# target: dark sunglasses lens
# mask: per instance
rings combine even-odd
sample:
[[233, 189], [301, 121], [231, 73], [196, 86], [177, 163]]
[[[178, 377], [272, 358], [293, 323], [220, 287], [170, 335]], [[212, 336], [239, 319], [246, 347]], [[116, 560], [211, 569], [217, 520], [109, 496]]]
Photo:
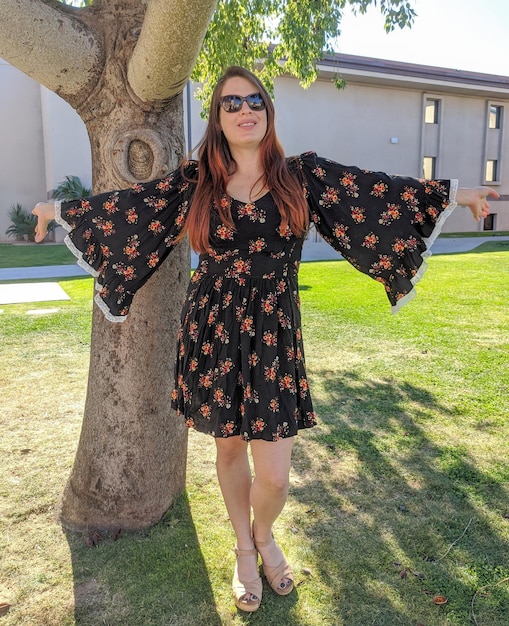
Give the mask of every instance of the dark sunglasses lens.
[[263, 110], [265, 107], [265, 103], [260, 93], [255, 94], [249, 95], [246, 99], [248, 105], [250, 109], [255, 110]]
[[238, 96], [233, 95], [229, 96], [223, 97], [222, 102], [223, 107], [226, 112], [235, 112], [240, 110], [242, 106], [243, 100]]

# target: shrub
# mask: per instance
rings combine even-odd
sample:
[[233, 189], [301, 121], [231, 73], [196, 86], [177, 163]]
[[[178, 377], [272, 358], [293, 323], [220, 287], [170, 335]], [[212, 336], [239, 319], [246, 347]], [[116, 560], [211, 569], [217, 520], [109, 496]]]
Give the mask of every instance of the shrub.
[[61, 182], [52, 193], [52, 198], [58, 200], [65, 200], [63, 201], [74, 200], [90, 196], [92, 192], [92, 190], [84, 186], [78, 176], [70, 175], [65, 177], [64, 181]]

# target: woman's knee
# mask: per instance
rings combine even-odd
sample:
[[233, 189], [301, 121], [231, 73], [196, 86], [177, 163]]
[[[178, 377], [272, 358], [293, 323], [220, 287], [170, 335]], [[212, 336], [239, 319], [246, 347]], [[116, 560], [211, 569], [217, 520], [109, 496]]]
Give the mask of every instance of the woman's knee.
[[239, 437], [230, 437], [226, 438], [216, 438], [216, 464], [229, 465], [233, 465], [237, 463], [241, 460], [247, 459], [247, 443]]
[[284, 496], [288, 493], [289, 485], [289, 467], [287, 471], [282, 468], [278, 468], [278, 471], [272, 471], [276, 468], [267, 468], [268, 471], [260, 471], [255, 474], [255, 479], [264, 490], [271, 493], [276, 497]]

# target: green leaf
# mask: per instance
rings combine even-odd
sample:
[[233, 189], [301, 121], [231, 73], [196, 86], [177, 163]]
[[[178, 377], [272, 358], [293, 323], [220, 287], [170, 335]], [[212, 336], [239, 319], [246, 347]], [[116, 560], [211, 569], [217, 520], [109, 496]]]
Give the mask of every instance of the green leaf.
[[[378, 6], [381, 14], [381, 26], [390, 31], [397, 27], [410, 27], [416, 14], [410, 2], [405, 0], [219, 0], [191, 78], [202, 85], [198, 97], [206, 109], [214, 86], [228, 65], [238, 64], [254, 71], [272, 93], [275, 78], [285, 73], [297, 78], [304, 87], [311, 85], [317, 78], [317, 64], [324, 55], [334, 53], [333, 47], [341, 33], [340, 28], [341, 20], [345, 6], [350, 5], [354, 13], [365, 13], [370, 5]], [[334, 76], [333, 83], [340, 88], [345, 86], [343, 79]]]

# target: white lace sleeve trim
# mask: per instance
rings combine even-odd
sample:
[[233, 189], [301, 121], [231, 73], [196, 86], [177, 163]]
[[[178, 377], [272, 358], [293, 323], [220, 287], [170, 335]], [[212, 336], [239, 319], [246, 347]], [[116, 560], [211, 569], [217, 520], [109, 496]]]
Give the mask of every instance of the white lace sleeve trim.
[[[95, 278], [99, 277], [99, 272], [86, 262], [83, 257], [83, 253], [75, 246], [70, 237], [66, 235], [64, 242], [69, 249], [77, 259], [77, 263], [81, 267]], [[101, 297], [99, 293], [97, 293], [94, 298], [96, 304], [100, 309], [108, 321], [113, 322], [124, 322], [127, 316], [117, 316], [113, 315], [107, 305]], [[61, 201], [55, 201], [55, 221], [65, 229], [68, 233], [72, 231], [72, 227], [61, 217]], [[103, 288], [97, 280], [95, 283], [95, 289], [99, 291]]]
[[453, 212], [457, 205], [456, 199], [459, 183], [457, 179], [452, 179], [450, 183], [449, 204], [445, 210], [441, 213], [429, 238], [423, 239], [426, 245], [426, 249], [422, 255], [423, 261], [417, 273], [412, 277], [411, 282], [413, 286], [412, 290], [398, 301], [396, 305], [392, 307], [392, 313], [396, 313], [400, 311], [402, 307], [413, 299], [417, 294], [415, 287], [423, 276], [428, 266], [425, 260], [433, 254], [430, 249], [442, 230], [446, 220]]
[[[107, 305], [101, 297], [99, 293], [97, 293], [94, 298], [96, 304], [109, 322], [120, 323], [126, 320], [127, 316], [117, 316], [113, 315]], [[100, 290], [101, 286], [96, 282], [95, 286], [96, 290]]]

